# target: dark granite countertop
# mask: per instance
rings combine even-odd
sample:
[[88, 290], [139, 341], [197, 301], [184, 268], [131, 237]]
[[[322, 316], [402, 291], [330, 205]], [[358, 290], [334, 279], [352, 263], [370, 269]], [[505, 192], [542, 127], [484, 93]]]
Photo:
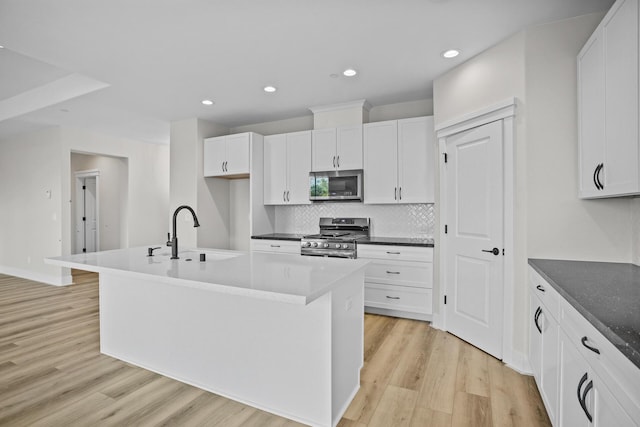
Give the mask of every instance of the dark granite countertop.
[[431, 238], [411, 238], [389, 237], [371, 237], [362, 240], [358, 240], [358, 244], [386, 245], [407, 246], [430, 247], [434, 247], [434, 240]]
[[529, 264], [581, 314], [640, 369], [640, 267], [631, 264], [619, 263], [552, 260], [540, 259], [529, 259]]
[[279, 240], [300, 241], [303, 236], [302, 234], [282, 233], [271, 233], [269, 234], [251, 236], [252, 239]]

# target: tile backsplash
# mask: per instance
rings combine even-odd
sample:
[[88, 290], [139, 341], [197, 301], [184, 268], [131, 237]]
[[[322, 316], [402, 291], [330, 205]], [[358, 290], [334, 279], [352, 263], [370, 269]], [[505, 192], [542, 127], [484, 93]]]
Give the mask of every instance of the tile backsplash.
[[399, 237], [422, 238], [433, 237], [435, 224], [434, 204], [377, 205], [372, 205], [360, 203], [326, 203], [314, 203], [310, 205], [276, 206], [275, 213], [275, 231], [279, 233], [312, 234], [319, 232], [318, 223], [320, 217], [369, 217], [371, 221], [371, 235], [378, 237]]

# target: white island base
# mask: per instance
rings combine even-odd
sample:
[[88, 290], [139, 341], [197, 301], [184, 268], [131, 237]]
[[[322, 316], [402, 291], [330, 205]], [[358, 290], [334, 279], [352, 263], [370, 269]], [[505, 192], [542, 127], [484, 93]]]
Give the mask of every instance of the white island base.
[[203, 288], [186, 286], [139, 275], [135, 277], [115, 271], [100, 271], [100, 345], [103, 353], [178, 380], [263, 410], [312, 426], [336, 426], [359, 387], [359, 375], [363, 362], [363, 270], [359, 269], [342, 278], [326, 293], [307, 304], [298, 304]]

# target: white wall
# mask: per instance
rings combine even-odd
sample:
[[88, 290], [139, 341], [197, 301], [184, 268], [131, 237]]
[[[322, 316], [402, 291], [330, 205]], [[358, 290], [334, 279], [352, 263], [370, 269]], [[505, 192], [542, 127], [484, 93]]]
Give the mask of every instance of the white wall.
[[[127, 174], [127, 160], [122, 158], [74, 153], [71, 153], [71, 229], [74, 230], [78, 200], [76, 198], [76, 182], [75, 173], [79, 171], [96, 170], [100, 172], [99, 181], [99, 246], [98, 251], [122, 248], [121, 241], [122, 236], [121, 226], [126, 220], [126, 211], [121, 207], [126, 206], [126, 193], [122, 193], [122, 188], [126, 186]], [[71, 238], [71, 253], [77, 253], [76, 239]], [[78, 232], [77, 227], [74, 232]]]
[[263, 135], [269, 135], [293, 132], [308, 130], [313, 129], [313, 124], [314, 122], [313, 115], [309, 114], [304, 116], [275, 121], [239, 126], [231, 129], [229, 133], [233, 134], [247, 132], [254, 132]]
[[[119, 190], [127, 195], [123, 208], [127, 213], [120, 244], [125, 247], [151, 244], [161, 242], [167, 225], [162, 213], [167, 211], [168, 201], [168, 177], [169, 147], [101, 135], [77, 129], [63, 128], [52, 128], [45, 130], [16, 136], [0, 141], [0, 198], [2, 205], [0, 212], [0, 271], [5, 273], [53, 284], [67, 284], [70, 280], [68, 269], [45, 265], [43, 258], [71, 254], [72, 227], [71, 216], [72, 185], [71, 152], [92, 153], [128, 159], [127, 189], [123, 187]], [[46, 190], [51, 190], [51, 199], [45, 198]]]
[[576, 55], [604, 14], [593, 14], [529, 28], [500, 43], [441, 77], [434, 84], [434, 114], [436, 126], [512, 96], [518, 97], [516, 125], [516, 164], [515, 272], [513, 317], [514, 321], [514, 349], [525, 354], [527, 350], [527, 259], [535, 257], [629, 262], [631, 258], [631, 209], [629, 200], [580, 201], [577, 197]]
[[368, 122], [376, 122], [390, 120], [394, 120], [414, 117], [429, 116], [433, 115], [434, 111], [433, 106], [433, 99], [424, 99], [422, 100], [412, 101], [400, 103], [383, 105], [372, 107], [369, 112], [369, 118]]
[[[61, 206], [63, 198], [61, 189], [60, 132], [59, 128], [51, 128], [0, 141], [0, 273], [13, 275], [55, 284], [63, 284], [64, 278], [60, 268], [43, 264], [45, 257], [61, 255], [62, 242], [61, 229]], [[46, 190], [51, 191], [51, 199], [46, 197]]]
[[632, 231], [631, 235], [632, 243], [632, 263], [640, 266], [640, 198], [634, 198], [632, 202]]

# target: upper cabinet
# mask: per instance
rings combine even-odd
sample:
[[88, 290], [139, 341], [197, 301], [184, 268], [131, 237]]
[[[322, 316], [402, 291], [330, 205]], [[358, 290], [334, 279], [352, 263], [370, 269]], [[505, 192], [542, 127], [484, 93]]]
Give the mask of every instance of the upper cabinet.
[[362, 125], [354, 125], [335, 128], [320, 129], [312, 131], [312, 171], [350, 170], [363, 168], [363, 142]]
[[435, 142], [433, 117], [420, 117], [414, 118], [364, 124], [364, 202], [372, 204], [417, 203], [434, 203], [434, 168]]
[[292, 133], [268, 136], [264, 136], [264, 204], [271, 205], [300, 204], [310, 204], [309, 193], [309, 175], [311, 167], [311, 130]]
[[617, 0], [578, 55], [578, 109], [579, 139], [579, 197], [584, 198], [614, 197], [640, 193], [639, 163], [639, 72], [638, 68], [639, 48], [638, 30], [639, 26], [638, 0]]
[[204, 164], [204, 177], [223, 177], [230, 178], [247, 176], [250, 172], [250, 150], [251, 132], [204, 139], [204, 150], [203, 154]]

